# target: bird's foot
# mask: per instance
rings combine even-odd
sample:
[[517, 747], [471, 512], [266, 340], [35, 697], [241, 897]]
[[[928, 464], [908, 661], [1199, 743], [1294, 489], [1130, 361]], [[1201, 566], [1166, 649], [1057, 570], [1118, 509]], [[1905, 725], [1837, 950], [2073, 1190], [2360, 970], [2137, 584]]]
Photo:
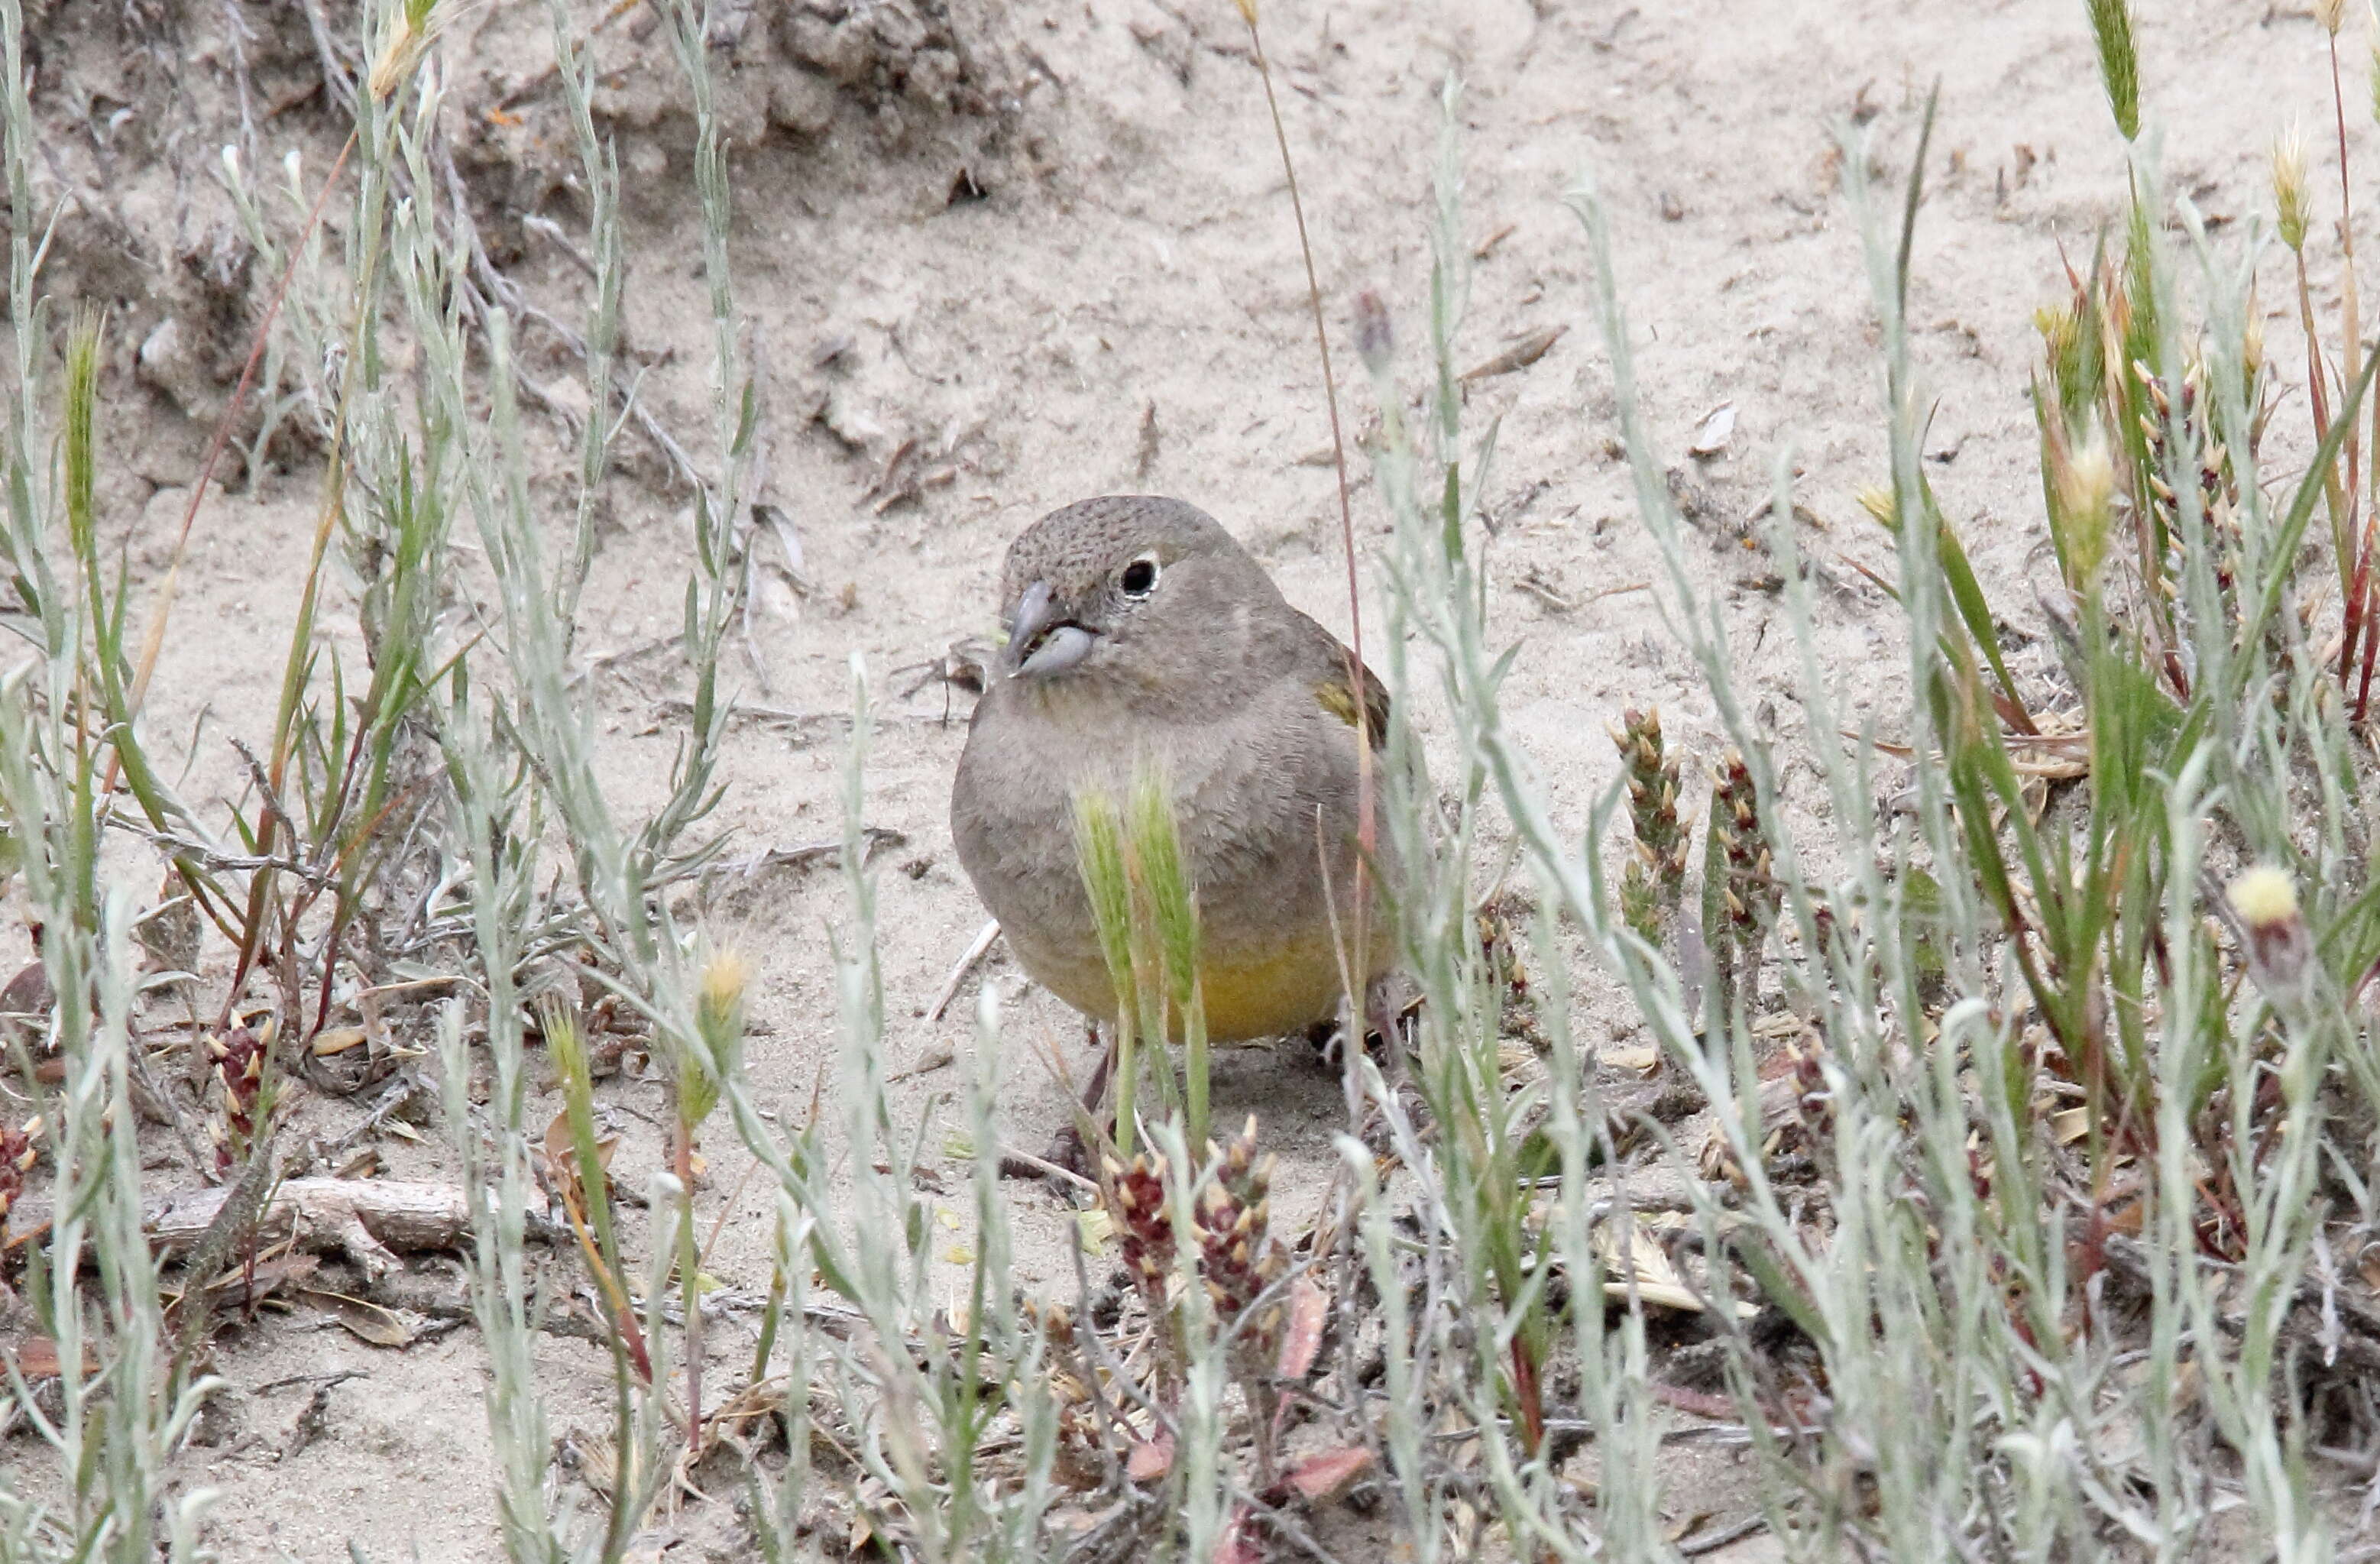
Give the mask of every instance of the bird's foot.
[[1060, 1131], [1038, 1158], [1010, 1153], [1002, 1157], [999, 1171], [1003, 1179], [1048, 1177], [1053, 1170], [1088, 1179], [1097, 1177], [1089, 1154], [1080, 1130], [1071, 1125]]

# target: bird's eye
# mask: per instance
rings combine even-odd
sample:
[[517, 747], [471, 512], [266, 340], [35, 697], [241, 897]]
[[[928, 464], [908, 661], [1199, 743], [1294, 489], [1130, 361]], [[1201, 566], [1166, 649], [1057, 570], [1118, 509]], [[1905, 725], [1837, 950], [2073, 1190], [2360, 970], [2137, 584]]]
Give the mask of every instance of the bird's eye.
[[1145, 599], [1155, 588], [1160, 574], [1160, 565], [1153, 556], [1144, 555], [1134, 560], [1125, 566], [1119, 579], [1120, 588], [1127, 598]]

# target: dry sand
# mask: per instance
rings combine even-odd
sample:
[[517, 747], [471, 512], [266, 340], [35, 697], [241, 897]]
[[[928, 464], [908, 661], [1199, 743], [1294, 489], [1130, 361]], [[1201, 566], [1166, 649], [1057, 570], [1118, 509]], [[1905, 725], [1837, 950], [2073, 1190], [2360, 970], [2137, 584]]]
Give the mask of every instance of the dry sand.
[[[2089, 250], [2122, 189], [2119, 148], [2074, 0], [1652, 6], [1488, 0], [1280, 4], [1265, 17], [1334, 333], [1366, 286], [1390, 300], [1412, 379], [1427, 300], [1428, 177], [1441, 84], [1460, 75], [1467, 233], [1480, 250], [1463, 358], [1485, 362], [1532, 331], [1570, 328], [1536, 364], [1473, 383], [1473, 425], [1503, 420], [1488, 499], [1495, 629], [1522, 643], [1508, 713], [1574, 828], [1617, 770], [1604, 725], [1625, 705], [1656, 702], [1688, 758], [1719, 747], [1709, 703], [1645, 589], [1658, 567], [1633, 511], [1580, 228], [1560, 198], [1583, 175], [1609, 200], [1648, 418], [1703, 535], [1692, 563], [1724, 613], [1747, 688], [1789, 741], [1803, 727], [1776, 606], [1739, 526], [1788, 463], [1807, 548], [1830, 569], [1819, 630], [1852, 712], [1893, 735], [1906, 691], [1895, 610], [1842, 562], [1888, 560], [1852, 495], [1883, 474], [1880, 365], [1859, 238], [1840, 195], [1836, 127], [1869, 115], [1898, 160], [1931, 83], [1941, 94], [1912, 302], [1919, 364], [1938, 401], [1925, 443], [1931, 478], [2011, 621], [2037, 633], [2031, 582], [2046, 577], [2027, 385], [2034, 309]], [[959, 51], [825, 28], [830, 6], [782, 0], [720, 55], [734, 151], [735, 289], [766, 370], [767, 494], [799, 535], [801, 584], [763, 541], [752, 616], [725, 678], [754, 712], [733, 728], [720, 817], [736, 855], [832, 840], [852, 658], [863, 659], [880, 702], [867, 819], [901, 838], [876, 856], [895, 1110], [908, 1122], [961, 1090], [975, 987], [939, 1022], [923, 1012], [984, 917], [953, 855], [944, 815], [966, 703], [921, 666], [990, 626], [1001, 549], [1044, 510], [1101, 491], [1164, 491], [1209, 508], [1325, 623], [1344, 631], [1332, 471], [1294, 232], [1257, 80], [1233, 6], [1112, 0], [956, 8]], [[106, 524], [128, 540], [136, 586], [154, 585], [262, 282], [212, 287], [200, 273], [226, 224], [211, 160], [238, 124], [226, 18], [243, 17], [262, 155], [299, 147], [316, 180], [338, 141], [302, 24], [281, 7], [59, 1], [41, 16], [37, 113], [77, 209], [64, 220], [53, 291], [112, 305]], [[398, 1352], [373, 1348], [304, 1308], [225, 1337], [223, 1410], [187, 1473], [225, 1490], [207, 1536], [227, 1559], [495, 1557], [481, 1348], [468, 1327]], [[153, 734], [200, 734], [193, 791], [237, 785], [227, 736], [264, 731], [319, 491], [303, 457], [207, 502], [151, 711]], [[2143, 79], [2171, 188], [2236, 227], [2265, 209], [2263, 149], [2290, 117], [2328, 114], [2316, 29], [2306, 12], [2191, 0], [2143, 9]], [[627, 170], [628, 336], [655, 416], [706, 451], [708, 339], [686, 112], [663, 33], [628, 18], [599, 41], [600, 115]], [[565, 124], [552, 87], [516, 92], [552, 59], [542, 6], [497, 0], [465, 12], [440, 44], [452, 134], [493, 251], [530, 297], [568, 320], [585, 308], [585, 278], [524, 215], [583, 233]], [[605, 782], [628, 817], [656, 802], [679, 740], [686, 670], [672, 648], [687, 545], [685, 493], [630, 432], [584, 618]], [[708, 916], [760, 973], [749, 1060], [765, 1101], [802, 1102], [837, 1046], [828, 933], [846, 914], [831, 864], [719, 880]], [[1296, 1048], [1230, 1055], [1218, 1068], [1218, 1116], [1260, 1109], [1292, 1194], [1340, 1121], [1337, 1083]], [[995, 953], [981, 974], [1010, 994], [1002, 1112], [1018, 1144], [1040, 1146], [1064, 1107], [1041, 1056], [1085, 1063], [1079, 1024]], [[556, 1431], [604, 1425], [609, 1364], [590, 1343], [553, 1336], [539, 1348]], [[668, 1558], [741, 1557], [728, 1500], [691, 1505], [655, 1534]], [[612, 1082], [625, 1186], [658, 1160], [659, 1085]], [[1025, 1282], [1061, 1280], [1058, 1199], [1013, 1184]], [[766, 1285], [764, 1203], [751, 1192], [728, 1219], [713, 1268], [736, 1290]], [[1730, 1458], [1682, 1459], [1679, 1510], [1742, 1506]], [[433, 1124], [426, 1146], [382, 1137], [397, 1175], [453, 1177]], [[540, 423], [539, 494], [561, 523], [571, 458]], [[312, 1386], [271, 1383], [342, 1370], [316, 1438], [289, 1449]], [[737, 1190], [746, 1158], [720, 1134], [703, 1221]], [[1691, 461], [1686, 443], [1721, 404], [1735, 415], [1725, 452]], [[1590, 1040], [1626, 1041], [1630, 1024], [1586, 979]], [[306, 1102], [301, 1125], [335, 1134], [361, 1113], [361, 1099]], [[577, 365], [533, 344], [528, 372], [567, 396]], [[720, 1373], [749, 1352], [750, 1314], [711, 1333]], [[814, 67], [840, 48], [861, 60], [841, 90]], [[1384, 526], [1358, 471], [1358, 532]], [[1370, 420], [1368, 391], [1349, 386], [1350, 423]], [[328, 616], [355, 656], [346, 599]], [[932, 480], [886, 495], [886, 471]], [[2296, 350], [2276, 308], [2275, 356]]]

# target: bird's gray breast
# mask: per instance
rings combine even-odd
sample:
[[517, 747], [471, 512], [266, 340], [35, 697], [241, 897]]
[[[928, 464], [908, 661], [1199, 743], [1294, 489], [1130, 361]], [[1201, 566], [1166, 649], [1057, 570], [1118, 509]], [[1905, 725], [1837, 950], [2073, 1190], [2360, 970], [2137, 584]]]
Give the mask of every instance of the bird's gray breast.
[[1300, 927], [1321, 914], [1327, 884], [1352, 879], [1355, 773], [1354, 735], [1295, 680], [1272, 682], [1197, 720], [1050, 698], [1050, 691], [1010, 686], [988, 696], [970, 734], [953, 790], [953, 828], [962, 864], [996, 919], [1060, 954], [1097, 944], [1075, 849], [1075, 799], [1094, 792], [1124, 806], [1143, 768], [1154, 770], [1170, 793], [1210, 947], [1258, 947], [1273, 929]]

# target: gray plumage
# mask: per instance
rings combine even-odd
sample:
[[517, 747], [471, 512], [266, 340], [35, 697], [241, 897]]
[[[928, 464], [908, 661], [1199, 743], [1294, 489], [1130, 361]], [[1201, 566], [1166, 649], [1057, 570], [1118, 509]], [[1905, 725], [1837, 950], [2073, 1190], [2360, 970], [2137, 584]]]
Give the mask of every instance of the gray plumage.
[[[1074, 797], [1087, 786], [1123, 801], [1145, 758], [1169, 777], [1200, 912], [1210, 1031], [1219, 1042], [1286, 1033], [1332, 1014], [1341, 992], [1323, 865], [1348, 927], [1357, 858], [1358, 742], [1349, 690], [1353, 660], [1330, 632], [1287, 602], [1267, 574], [1213, 518], [1177, 499], [1111, 497], [1080, 502], [1047, 515], [1014, 540], [1003, 565], [1002, 612], [1013, 636], [976, 710], [953, 788], [952, 824], [961, 863], [1027, 972], [1085, 1014], [1111, 1020], [1115, 1004], [1077, 865]], [[1376, 901], [1370, 915], [1366, 979], [1386, 965], [1386, 920]], [[1376, 745], [1388, 717], [1385, 694], [1366, 670], [1361, 676]]]

